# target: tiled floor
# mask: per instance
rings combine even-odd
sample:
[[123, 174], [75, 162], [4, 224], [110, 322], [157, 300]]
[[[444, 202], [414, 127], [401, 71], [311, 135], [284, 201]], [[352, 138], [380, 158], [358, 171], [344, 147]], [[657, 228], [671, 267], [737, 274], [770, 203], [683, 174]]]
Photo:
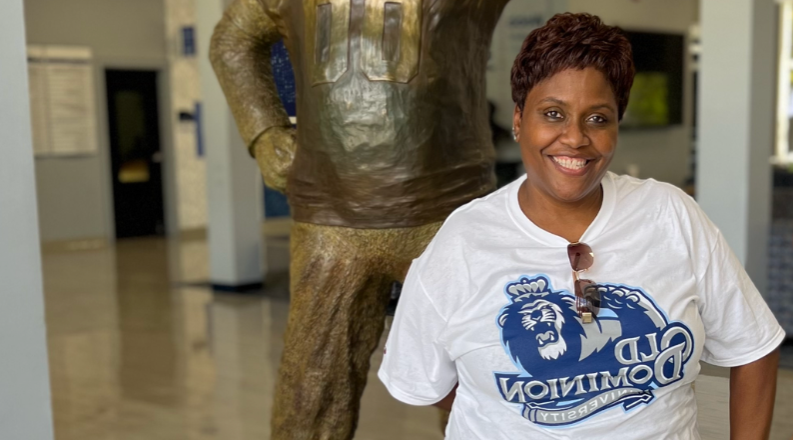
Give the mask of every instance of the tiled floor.
[[[279, 237], [268, 238], [268, 258], [271, 270], [265, 294], [243, 296], [213, 293], [202, 284], [207, 278], [206, 244], [203, 240], [176, 242], [154, 239], [122, 241], [113, 248], [78, 246], [76, 250], [47, 250], [44, 254], [45, 289], [56, 440], [267, 440], [272, 393], [288, 307], [286, 266], [288, 258], [287, 239]], [[422, 440], [441, 439], [435, 409], [408, 407], [390, 398], [373, 373], [380, 360], [375, 353], [369, 386], [365, 394], [357, 439], [374, 440], [410, 439]], [[723, 370], [713, 369], [698, 382], [701, 430], [705, 439], [726, 439], [726, 381]], [[773, 440], [790, 440], [793, 435], [793, 371], [781, 370]]]

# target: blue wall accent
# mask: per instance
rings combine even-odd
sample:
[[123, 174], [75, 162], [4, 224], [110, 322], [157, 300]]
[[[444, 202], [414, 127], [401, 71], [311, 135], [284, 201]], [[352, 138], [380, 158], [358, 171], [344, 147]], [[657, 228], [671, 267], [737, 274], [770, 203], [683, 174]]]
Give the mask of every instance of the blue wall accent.
[[193, 26], [182, 27], [182, 55], [186, 57], [191, 57], [196, 55], [195, 34], [195, 30]]
[[[276, 84], [280, 98], [289, 116], [296, 116], [296, 89], [293, 68], [286, 48], [282, 41], [272, 47], [271, 63]], [[288, 203], [286, 197], [282, 194], [269, 188], [265, 187], [264, 195], [265, 217], [268, 218], [289, 216], [290, 212]]]
[[294, 74], [288, 52], [282, 41], [275, 44], [272, 48], [271, 62], [276, 85], [282, 102], [289, 116], [296, 116], [296, 90]]
[[290, 216], [290, 208], [285, 195], [277, 191], [265, 186], [264, 197], [265, 218], [270, 218]]
[[200, 102], [196, 102], [194, 108], [194, 121], [196, 133], [196, 153], [198, 157], [204, 157], [205, 153], [202, 131], [202, 105]]

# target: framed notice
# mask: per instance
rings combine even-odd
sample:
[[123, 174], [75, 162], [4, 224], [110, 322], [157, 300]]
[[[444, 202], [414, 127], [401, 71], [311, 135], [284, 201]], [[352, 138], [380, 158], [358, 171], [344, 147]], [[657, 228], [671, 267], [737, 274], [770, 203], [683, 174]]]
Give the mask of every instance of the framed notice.
[[95, 154], [97, 150], [96, 127], [96, 116], [92, 56], [90, 48], [63, 46], [28, 46], [28, 65], [34, 152], [37, 156], [59, 156]]

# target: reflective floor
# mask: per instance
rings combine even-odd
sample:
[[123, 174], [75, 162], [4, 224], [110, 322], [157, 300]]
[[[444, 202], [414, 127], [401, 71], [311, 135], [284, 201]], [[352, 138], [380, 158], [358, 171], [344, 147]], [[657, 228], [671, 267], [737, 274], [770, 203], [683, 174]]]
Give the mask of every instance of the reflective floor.
[[[288, 307], [287, 283], [288, 239], [276, 233], [267, 238], [269, 271], [266, 291], [250, 295], [214, 294], [205, 285], [208, 275], [206, 242], [201, 238], [178, 242], [155, 239], [121, 241], [114, 247], [102, 247], [100, 243], [87, 242], [58, 247], [45, 247], [43, 258], [55, 431], [57, 440], [267, 440], [272, 394]], [[369, 385], [365, 394], [357, 439], [442, 439], [435, 409], [409, 407], [392, 399], [374, 376], [380, 361], [378, 349], [372, 360]], [[726, 381], [723, 370], [711, 369], [697, 384], [703, 439], [726, 439]], [[781, 370], [772, 440], [790, 440], [793, 435], [793, 370]], [[786, 355], [787, 365], [793, 366], [793, 355]]]

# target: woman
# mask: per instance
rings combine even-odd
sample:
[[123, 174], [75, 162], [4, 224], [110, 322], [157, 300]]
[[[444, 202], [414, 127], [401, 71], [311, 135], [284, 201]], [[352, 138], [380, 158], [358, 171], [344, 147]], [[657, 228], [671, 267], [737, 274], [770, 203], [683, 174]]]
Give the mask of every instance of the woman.
[[650, 180], [640, 180], [607, 172], [617, 144], [618, 124], [625, 111], [634, 74], [630, 45], [620, 31], [587, 14], [560, 14], [529, 35], [513, 67], [514, 129], [528, 176], [484, 198], [471, 202], [451, 215], [423, 255], [411, 266], [389, 338], [379, 376], [394, 397], [409, 404], [453, 407], [446, 438], [455, 439], [579, 438], [660, 439], [698, 439], [693, 383], [699, 371], [699, 361], [732, 368], [730, 421], [733, 438], [760, 439], [768, 436], [773, 405], [779, 344], [785, 335], [722, 236], [693, 200], [673, 186]]

